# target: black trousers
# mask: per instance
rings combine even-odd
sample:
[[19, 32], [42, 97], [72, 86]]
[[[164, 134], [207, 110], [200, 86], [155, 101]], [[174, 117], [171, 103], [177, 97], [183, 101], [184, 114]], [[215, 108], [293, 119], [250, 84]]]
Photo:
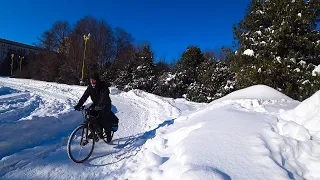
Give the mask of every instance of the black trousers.
[[[104, 128], [106, 130], [110, 130], [112, 127], [112, 125], [118, 125], [119, 120], [116, 116], [111, 110], [107, 109], [103, 109], [99, 112], [97, 112], [99, 115], [98, 120], [97, 118], [98, 124], [99, 126]], [[94, 109], [95, 105], [92, 104], [90, 107], [92, 109]]]
[[109, 110], [110, 111], [106, 110], [101, 110], [101, 112], [99, 114], [98, 123], [104, 128], [106, 129], [104, 130], [111, 130], [113, 124], [114, 125], [118, 125], [119, 120], [118, 119], [113, 112]]

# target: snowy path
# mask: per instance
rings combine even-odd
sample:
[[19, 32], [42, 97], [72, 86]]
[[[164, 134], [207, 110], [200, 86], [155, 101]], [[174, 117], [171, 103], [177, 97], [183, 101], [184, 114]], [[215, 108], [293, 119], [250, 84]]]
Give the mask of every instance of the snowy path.
[[[1, 100], [6, 102], [0, 105], [2, 111], [8, 112], [8, 104], [18, 104], [19, 112], [15, 111], [18, 115], [12, 115], [14, 120], [10, 123], [2, 123], [0, 128], [6, 128], [5, 134], [1, 136], [1, 144], [9, 151], [1, 156], [13, 154], [4, 158], [0, 161], [0, 171], [5, 178], [17, 178], [26, 177], [26, 179], [55, 179], [59, 177], [63, 177], [63, 179], [79, 179], [79, 172], [87, 172], [80, 176], [80, 179], [108, 177], [117, 177], [123, 173], [114, 171], [122, 166], [130, 157], [138, 153], [141, 147], [151, 136], [147, 132], [153, 130], [160, 124], [167, 120], [172, 120], [180, 115], [180, 110], [173, 105], [174, 101], [152, 95], [136, 90], [125, 93], [111, 95], [113, 106], [113, 110], [120, 119], [119, 128], [118, 132], [114, 135], [114, 146], [107, 145], [103, 142], [98, 142], [91, 158], [88, 162], [78, 165], [71, 162], [67, 155], [66, 146], [67, 137], [73, 128], [82, 122], [80, 113], [71, 111], [72, 107], [84, 91], [84, 87], [62, 85], [51, 83], [36, 83], [39, 81], [10, 79], [11, 80], [0, 78], [0, 85], [1, 89], [6, 92], [7, 96], [1, 96]], [[4, 116], [0, 114], [1, 120], [5, 122], [9, 121], [8, 116]], [[17, 132], [24, 132], [21, 136], [13, 135]], [[20, 108], [23, 112], [27, 109], [26, 113], [21, 113]], [[35, 106], [31, 109], [29, 105]], [[38, 136], [40, 139], [33, 139]], [[17, 145], [22, 141], [21, 146]], [[11, 137], [15, 138], [7, 141]], [[19, 128], [26, 126], [24, 129]], [[12, 92], [20, 92], [15, 94]], [[25, 114], [22, 118], [21, 114]], [[44, 136], [47, 134], [52, 136]], [[108, 175], [112, 172], [112, 176]], [[22, 120], [28, 118], [28, 120]]]

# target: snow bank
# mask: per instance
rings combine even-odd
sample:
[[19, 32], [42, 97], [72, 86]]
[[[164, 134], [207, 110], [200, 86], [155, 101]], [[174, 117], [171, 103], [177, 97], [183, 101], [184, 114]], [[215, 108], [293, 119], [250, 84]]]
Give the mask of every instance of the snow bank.
[[282, 112], [279, 116], [279, 121], [277, 124], [277, 132], [281, 135], [281, 139], [283, 143], [279, 145], [280, 147], [277, 153], [282, 154], [284, 160], [287, 165], [285, 167], [296, 173], [299, 176], [306, 179], [320, 179], [320, 90], [295, 108], [291, 110]]
[[235, 91], [222, 98], [218, 99], [218, 101], [228, 100], [243, 99], [250, 99], [269, 100], [277, 100], [286, 101], [284, 100], [290, 101], [294, 101], [293, 99], [272, 88], [268, 86], [264, 85], [253, 85], [255, 86], [250, 86], [250, 87]]
[[[284, 112], [280, 115], [281, 121], [282, 119], [283, 124], [279, 125], [279, 130], [283, 130], [283, 127], [287, 124], [296, 124], [291, 127], [296, 127], [302, 129], [304, 129], [312, 135], [316, 135], [320, 130], [320, 91], [319, 91], [313, 95], [309, 98], [304, 101], [298, 106], [292, 110]], [[285, 132], [285, 131], [279, 131], [284, 135], [288, 135], [292, 137], [296, 134], [294, 134]], [[300, 139], [303, 140], [311, 139], [310, 135], [307, 139]], [[320, 140], [320, 136], [314, 136], [317, 138]]]
[[[281, 100], [290, 100], [292, 99], [267, 86], [258, 85], [235, 92], [224, 98], [226, 101], [211, 103], [204, 107], [190, 114], [183, 114], [179, 118], [175, 119], [173, 124], [167, 127], [163, 127], [158, 129], [154, 138], [147, 141], [139, 158], [143, 158], [144, 162], [135, 172], [126, 178], [141, 179], [226, 179], [289, 179], [290, 177], [285, 169], [270, 157], [272, 156], [268, 148], [266, 148], [264, 141], [260, 138], [268, 123], [272, 122], [276, 123], [277, 117], [269, 118], [279, 111], [280, 107], [286, 109], [282, 104], [275, 101], [269, 101], [270, 99]], [[268, 101], [258, 101], [259, 99], [264, 99]], [[263, 138], [270, 139], [270, 135]]]

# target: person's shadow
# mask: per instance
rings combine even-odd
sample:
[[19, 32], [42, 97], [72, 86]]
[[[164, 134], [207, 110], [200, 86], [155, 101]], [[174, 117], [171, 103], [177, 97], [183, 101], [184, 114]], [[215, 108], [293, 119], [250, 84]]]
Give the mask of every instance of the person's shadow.
[[115, 115], [118, 111], [119, 110], [115, 107], [117, 106], [111, 105], [111, 110]]
[[[144, 145], [146, 141], [154, 137], [155, 137], [156, 131], [160, 128], [166, 126], [172, 125], [174, 122], [173, 118], [172, 120], [167, 120], [160, 124], [154, 129], [150, 130], [146, 132], [135, 135], [116, 139], [113, 140], [110, 145], [114, 146], [114, 150], [110, 152], [110, 151], [101, 155], [97, 156], [94, 157], [89, 159], [86, 164], [89, 166], [101, 166], [110, 165], [121, 161], [125, 159], [129, 159], [130, 157], [134, 156], [140, 151], [142, 146]], [[96, 159], [107, 156], [111, 154], [113, 159], [109, 162], [104, 164], [92, 164], [92, 162]]]

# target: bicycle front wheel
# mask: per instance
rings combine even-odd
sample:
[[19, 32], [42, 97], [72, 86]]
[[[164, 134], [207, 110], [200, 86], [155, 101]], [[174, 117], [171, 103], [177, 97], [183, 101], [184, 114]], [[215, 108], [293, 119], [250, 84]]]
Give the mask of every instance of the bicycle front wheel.
[[89, 134], [94, 134], [94, 133], [88, 126], [84, 125], [80, 125], [72, 132], [69, 138], [67, 148], [68, 146], [68, 155], [71, 160], [77, 163], [82, 163], [86, 161], [91, 155], [93, 151], [95, 142], [93, 138], [88, 138]]

